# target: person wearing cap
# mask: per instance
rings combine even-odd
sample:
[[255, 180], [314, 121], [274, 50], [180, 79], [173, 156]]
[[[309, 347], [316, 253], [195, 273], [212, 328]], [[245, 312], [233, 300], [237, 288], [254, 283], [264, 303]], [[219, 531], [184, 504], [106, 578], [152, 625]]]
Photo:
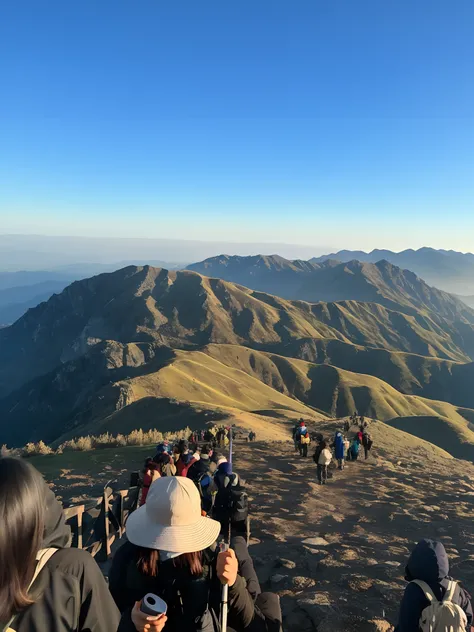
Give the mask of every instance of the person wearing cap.
[[[222, 585], [228, 584], [228, 626], [237, 632], [250, 628], [258, 632], [266, 630], [265, 612], [256, 606], [239, 571], [239, 563], [233, 549], [219, 552], [216, 543], [221, 527], [219, 522], [202, 516], [199, 492], [191, 480], [183, 477], [159, 478], [150, 489], [146, 504], [131, 514], [126, 525], [127, 541], [115, 554], [109, 575], [109, 588], [122, 616], [120, 632], [136, 629], [130, 615], [146, 594], [152, 593], [162, 598], [167, 604], [165, 632], [197, 632], [214, 628], [214, 622], [218, 620], [221, 606]], [[163, 628], [162, 619], [147, 622], [150, 632]], [[281, 621], [281, 613], [277, 607], [269, 607], [267, 615]], [[262, 599], [263, 607], [267, 606], [268, 597]]]

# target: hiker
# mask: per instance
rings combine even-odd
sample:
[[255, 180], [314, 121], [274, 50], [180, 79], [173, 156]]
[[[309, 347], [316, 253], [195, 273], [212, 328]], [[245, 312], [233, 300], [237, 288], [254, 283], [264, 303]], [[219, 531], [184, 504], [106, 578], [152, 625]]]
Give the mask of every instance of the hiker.
[[187, 475], [195, 484], [198, 489], [201, 496], [202, 505], [202, 509], [206, 514], [210, 512], [212, 508], [213, 498], [213, 494], [215, 490], [211, 468], [211, 463], [212, 449], [208, 446], [204, 446], [201, 450], [200, 459], [196, 461], [189, 467]]
[[0, 629], [18, 632], [75, 632], [115, 632], [119, 626], [120, 614], [110, 594], [105, 580], [96, 562], [87, 551], [70, 547], [71, 533], [65, 522], [62, 507], [37, 470], [25, 460], [11, 457], [1, 457], [0, 462]]
[[189, 449], [189, 443], [185, 440], [180, 440], [174, 449], [175, 462], [176, 468], [176, 475], [186, 477], [188, 473], [189, 468], [195, 463], [196, 459], [192, 453]]
[[327, 442], [323, 439], [318, 446], [313, 457], [313, 459], [317, 465], [317, 476], [319, 484], [323, 485], [327, 483], [328, 471], [328, 467], [332, 460], [332, 453], [328, 446]]
[[342, 433], [338, 431], [335, 436], [335, 440], [334, 441], [333, 446], [335, 450], [335, 457], [338, 463], [338, 469], [342, 470], [344, 469], [345, 457], [346, 452], [345, 447], [344, 439]]
[[[150, 592], [163, 599], [167, 605], [166, 632], [199, 632], [216, 630], [221, 606], [222, 584], [228, 584], [228, 629], [242, 632], [247, 628], [253, 632], [266, 632], [268, 623], [281, 626], [281, 613], [278, 596], [270, 594], [258, 594], [255, 602], [246, 585], [246, 580], [256, 580], [249, 575], [253, 566], [244, 538], [236, 538], [233, 543], [236, 548], [219, 553], [216, 543], [221, 527], [220, 522], [201, 516], [199, 494], [191, 480], [179, 477], [158, 480], [150, 490], [146, 505], [131, 514], [126, 525], [127, 542], [115, 554], [109, 576], [110, 590], [125, 621], [132, 607]], [[121, 627], [120, 632], [128, 632], [129, 628]]]
[[310, 443], [310, 439], [308, 431], [304, 421], [301, 421], [297, 430], [296, 435], [297, 440], [298, 444], [298, 448], [300, 456], [306, 458], [308, 454], [308, 450]]
[[[447, 630], [454, 632], [470, 632], [473, 619], [473, 613], [470, 594], [458, 583], [453, 581], [449, 575], [449, 560], [442, 542], [425, 539], [419, 542], [412, 552], [405, 569], [405, 579], [410, 582], [406, 588], [401, 604], [397, 632], [423, 632]], [[445, 606], [441, 605], [444, 599], [451, 605]]]
[[294, 426], [292, 430], [292, 437], [294, 444], [296, 453], [297, 452], [299, 452], [299, 439], [298, 434], [300, 426], [305, 424], [304, 423], [302, 419], [301, 421]]
[[344, 449], [346, 457], [346, 460], [350, 460], [349, 450], [350, 446], [350, 442], [347, 437], [348, 436], [344, 436], [343, 439]]
[[252, 430], [249, 434], [249, 440], [250, 442], [254, 442], [256, 439], [256, 433], [253, 431]]
[[344, 423], [344, 432], [346, 432], [346, 433], [350, 431], [351, 424], [352, 420], [352, 416], [350, 419], [350, 421], [346, 420]]
[[369, 455], [369, 453], [373, 445], [373, 441], [371, 436], [368, 432], [364, 432], [362, 439], [362, 445], [364, 449], [365, 456], [365, 460], [367, 460]]
[[360, 444], [357, 437], [356, 437], [354, 438], [353, 438], [350, 444], [349, 450], [350, 456], [350, 460], [354, 461], [358, 460], [360, 445]]
[[167, 452], [163, 452], [155, 457], [156, 462], [161, 476], [176, 476], [177, 470], [173, 457]]
[[152, 483], [160, 477], [159, 467], [150, 456], [145, 461], [143, 472], [142, 473], [143, 477], [142, 488], [142, 492], [139, 504], [141, 506], [145, 504], [148, 491]]
[[226, 462], [220, 465], [214, 477], [216, 492], [212, 513], [212, 517], [221, 523], [221, 533], [225, 538], [228, 534], [230, 529], [231, 533], [235, 535], [243, 535], [247, 540], [249, 537], [249, 509], [248, 496], [241, 484], [240, 479], [237, 473], [233, 472], [231, 464]]

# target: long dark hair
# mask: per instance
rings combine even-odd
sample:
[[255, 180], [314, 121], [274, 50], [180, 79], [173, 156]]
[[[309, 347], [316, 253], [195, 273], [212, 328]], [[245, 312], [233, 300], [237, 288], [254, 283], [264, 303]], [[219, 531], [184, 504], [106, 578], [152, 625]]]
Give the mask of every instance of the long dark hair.
[[41, 547], [44, 529], [45, 513], [44, 507], [45, 485], [43, 478], [35, 468], [22, 459], [10, 457], [1, 457], [0, 463], [0, 621], [9, 621], [17, 612], [34, 602], [28, 594], [28, 588], [35, 571], [37, 554]]
[[[157, 577], [159, 570], [159, 551], [141, 547], [137, 566], [140, 572], [149, 577]], [[193, 553], [185, 553], [173, 559], [174, 566], [178, 568], [188, 568], [192, 576], [198, 576], [202, 574], [203, 570], [203, 559], [202, 552], [195, 552]]]

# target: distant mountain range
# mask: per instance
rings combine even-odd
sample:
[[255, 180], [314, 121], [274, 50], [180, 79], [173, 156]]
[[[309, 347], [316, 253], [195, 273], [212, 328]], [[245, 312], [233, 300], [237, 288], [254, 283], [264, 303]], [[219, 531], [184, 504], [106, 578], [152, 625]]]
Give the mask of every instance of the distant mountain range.
[[421, 248], [417, 250], [408, 249], [398, 253], [387, 250], [374, 250], [370, 252], [344, 250], [311, 259], [311, 262], [320, 263], [331, 259], [345, 262], [356, 260], [364, 262], [375, 263], [381, 260], [385, 260], [401, 268], [408, 269], [415, 273], [431, 285], [452, 293], [464, 295], [474, 294], [474, 254], [468, 253], [466, 254], [450, 250], [437, 250], [430, 248]]
[[447, 293], [431, 287], [411, 271], [401, 269], [384, 260], [374, 263], [365, 263], [355, 260], [344, 263], [329, 259], [322, 262], [290, 261], [278, 256], [266, 256], [244, 257], [221, 255], [187, 267], [201, 274], [219, 278], [257, 290], [277, 295], [292, 300], [304, 300], [310, 302], [322, 301], [327, 302], [350, 300], [378, 303], [388, 308], [414, 315], [419, 311], [427, 310], [450, 320], [463, 319], [474, 324], [474, 311], [458, 298]]
[[474, 440], [470, 444], [474, 410], [472, 379], [474, 375], [474, 312], [453, 296], [431, 288], [414, 274], [383, 262], [375, 265], [295, 262], [272, 257], [253, 260], [222, 259], [205, 263], [214, 273], [223, 267], [277, 290], [278, 275], [283, 274], [285, 292], [315, 292], [350, 300], [309, 302], [285, 298], [192, 271], [169, 271], [148, 266], [133, 266], [74, 283], [31, 310], [12, 326], [0, 330], [0, 443], [18, 444], [42, 438], [51, 442], [74, 434], [129, 431], [134, 427], [176, 427], [176, 419], [192, 421], [196, 415], [212, 414], [224, 419], [236, 411], [291, 419], [300, 416], [316, 419], [350, 414], [355, 410], [391, 423], [394, 417], [443, 419], [459, 439], [451, 452], [474, 459]]

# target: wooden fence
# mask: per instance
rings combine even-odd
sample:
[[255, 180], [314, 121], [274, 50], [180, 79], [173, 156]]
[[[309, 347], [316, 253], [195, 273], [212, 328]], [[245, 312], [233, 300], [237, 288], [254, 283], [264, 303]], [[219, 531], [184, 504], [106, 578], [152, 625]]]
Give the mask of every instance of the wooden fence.
[[[106, 561], [110, 555], [113, 542], [124, 535], [126, 521], [130, 513], [138, 507], [140, 488], [138, 484], [126, 490], [113, 491], [109, 483], [105, 486], [102, 496], [91, 506], [86, 509], [86, 505], [73, 506], [64, 509], [65, 521], [71, 526], [72, 536], [72, 546], [87, 550], [100, 562]], [[138, 483], [138, 476], [132, 476], [132, 480]]]

